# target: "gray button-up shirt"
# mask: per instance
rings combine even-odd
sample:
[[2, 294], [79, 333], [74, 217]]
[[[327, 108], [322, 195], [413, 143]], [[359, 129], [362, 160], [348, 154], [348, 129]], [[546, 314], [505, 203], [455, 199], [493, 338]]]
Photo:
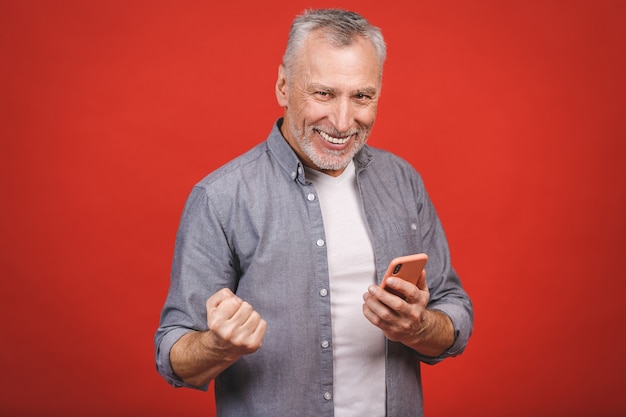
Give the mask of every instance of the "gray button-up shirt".
[[[172, 346], [185, 332], [207, 330], [205, 300], [226, 286], [251, 304], [267, 322], [267, 331], [261, 348], [253, 354], [243, 357], [215, 379], [217, 416], [299, 416], [333, 416], [333, 369], [329, 277], [322, 215], [315, 188], [305, 177], [303, 166], [280, 132], [280, 118], [266, 141], [210, 174], [194, 187], [185, 206], [177, 236], [169, 291], [155, 338], [157, 370], [173, 386], [187, 386], [172, 371], [168, 355]], [[456, 340], [452, 347], [439, 358], [425, 357], [399, 343], [387, 341], [386, 360], [387, 416], [419, 416], [423, 415], [420, 362], [433, 363], [463, 352], [473, 327], [472, 305], [451, 265], [448, 245], [440, 222], [419, 175], [407, 162], [385, 151], [365, 146], [355, 157], [357, 182], [374, 249], [377, 279], [379, 283], [392, 257], [422, 252], [428, 254], [427, 279], [431, 297], [429, 307], [446, 313], [454, 324]]]

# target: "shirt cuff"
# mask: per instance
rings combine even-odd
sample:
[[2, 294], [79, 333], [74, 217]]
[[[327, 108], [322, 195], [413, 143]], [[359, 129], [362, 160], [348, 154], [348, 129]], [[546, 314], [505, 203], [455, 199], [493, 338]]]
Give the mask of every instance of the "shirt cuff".
[[163, 336], [159, 344], [156, 354], [156, 366], [159, 373], [166, 381], [168, 383], [176, 388], [183, 387], [207, 391], [209, 384], [202, 386], [196, 386], [185, 383], [182, 379], [177, 376], [173, 370], [169, 357], [172, 346], [184, 335], [194, 330], [192, 330], [185, 328], [177, 328], [170, 331]]
[[438, 311], [448, 316], [453, 324], [454, 332], [454, 342], [446, 351], [439, 356], [435, 357], [428, 357], [420, 354], [421, 360], [428, 364], [435, 364], [448, 357], [456, 356], [462, 353], [467, 345], [472, 332], [472, 318], [468, 313], [465, 307], [454, 304], [442, 304], [438, 305], [429, 306], [429, 309]]

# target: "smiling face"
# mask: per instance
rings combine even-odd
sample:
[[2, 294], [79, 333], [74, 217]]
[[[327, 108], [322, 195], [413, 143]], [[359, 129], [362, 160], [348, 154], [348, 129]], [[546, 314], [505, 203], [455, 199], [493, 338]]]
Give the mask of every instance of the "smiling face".
[[286, 79], [285, 68], [280, 65], [276, 89], [278, 102], [284, 109], [284, 122], [281, 129], [283, 135], [305, 165], [334, 176], [341, 174], [357, 152], [362, 148], [368, 138], [375, 120], [381, 85], [382, 70], [375, 48], [371, 42], [361, 37], [356, 37], [350, 46], [338, 47], [334, 46], [327, 41], [323, 34], [318, 31], [310, 34], [302, 47], [297, 60], [290, 72], [290, 77]]

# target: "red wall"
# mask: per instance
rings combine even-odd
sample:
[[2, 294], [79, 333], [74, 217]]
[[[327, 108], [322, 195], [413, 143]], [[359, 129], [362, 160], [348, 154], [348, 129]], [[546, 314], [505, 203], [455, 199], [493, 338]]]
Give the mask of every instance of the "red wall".
[[[212, 415], [212, 394], [170, 388], [154, 371], [152, 338], [167, 288], [174, 238], [181, 209], [191, 186], [207, 173], [263, 139], [280, 113], [272, 88], [291, 19], [312, 1], [240, 2], [185, 1], [89, 1], [3, 0], [0, 4], [0, 269], [0, 340], [0, 415], [97, 416], [124, 415]], [[466, 354], [424, 371], [427, 416], [614, 416], [626, 413], [623, 323], [626, 189], [626, 2], [605, 0], [572, 1], [414, 1], [401, 3], [353, 0], [340, 3], [363, 13], [384, 30], [389, 47], [381, 106], [371, 142], [404, 156], [422, 172], [448, 233], [455, 264], [475, 302], [476, 328]], [[315, 6], [336, 6], [334, 2], [313, 2]]]

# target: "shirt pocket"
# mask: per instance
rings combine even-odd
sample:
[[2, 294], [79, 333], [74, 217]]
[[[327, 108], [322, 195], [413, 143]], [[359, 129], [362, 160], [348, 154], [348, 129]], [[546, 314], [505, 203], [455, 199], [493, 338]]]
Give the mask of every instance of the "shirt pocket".
[[394, 221], [391, 229], [393, 230], [396, 237], [395, 240], [399, 246], [398, 250], [402, 251], [401, 255], [407, 255], [420, 252], [422, 247], [421, 242], [421, 234], [418, 220], [413, 218], [408, 218], [401, 221]]

